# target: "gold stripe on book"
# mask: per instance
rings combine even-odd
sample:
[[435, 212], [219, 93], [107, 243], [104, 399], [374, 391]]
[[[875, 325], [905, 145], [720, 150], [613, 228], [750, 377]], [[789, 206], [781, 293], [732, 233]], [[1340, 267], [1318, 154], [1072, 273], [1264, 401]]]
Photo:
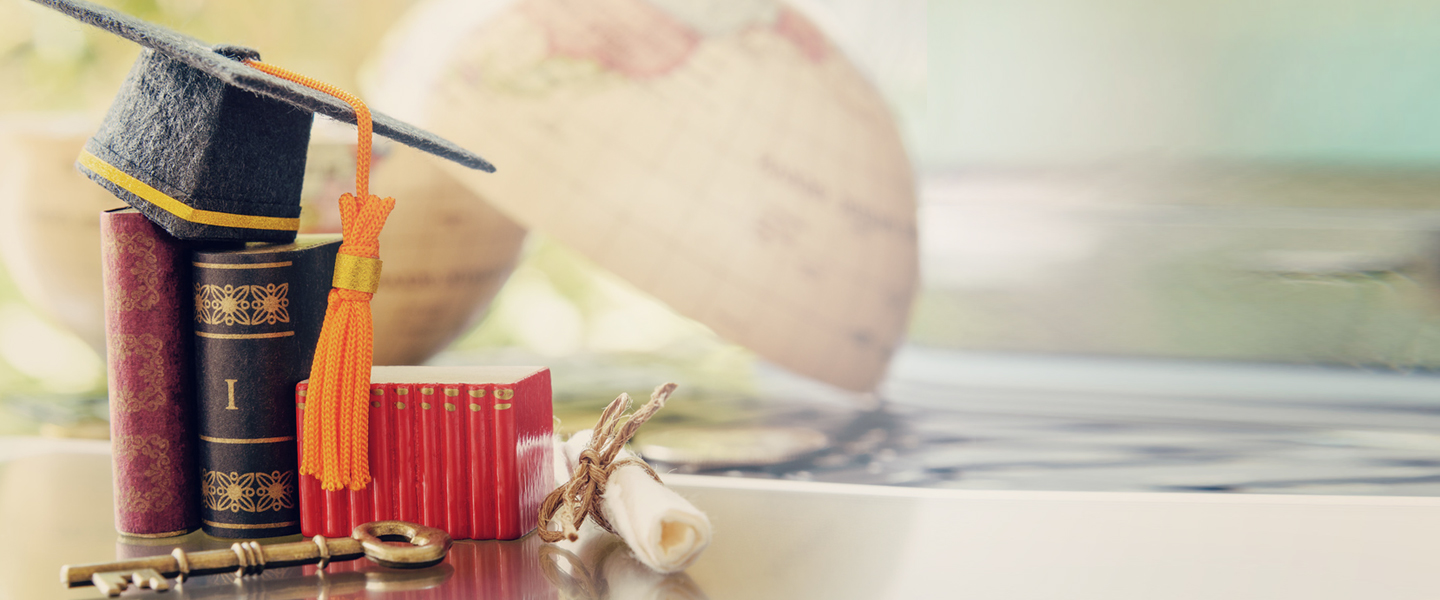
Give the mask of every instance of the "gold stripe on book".
[[263, 438], [244, 439], [234, 438], [220, 438], [201, 435], [200, 439], [207, 442], [227, 444], [254, 444], [275, 443], [295, 440], [296, 436], [286, 436]]
[[300, 524], [296, 521], [257, 524], [243, 524], [221, 523], [205, 520], [201, 520], [207, 525], [215, 527], [235, 529], [265, 529], [294, 526]]
[[290, 331], [263, 333], [245, 334], [228, 334], [197, 331], [196, 335], [207, 338], [216, 339], [269, 339], [294, 336], [294, 332]]
[[220, 263], [212, 263], [192, 262], [193, 266], [204, 268], [221, 269], [237, 269], [235, 270], [274, 268], [292, 266], [292, 261], [283, 261], [279, 262], [259, 263], [242, 264]]

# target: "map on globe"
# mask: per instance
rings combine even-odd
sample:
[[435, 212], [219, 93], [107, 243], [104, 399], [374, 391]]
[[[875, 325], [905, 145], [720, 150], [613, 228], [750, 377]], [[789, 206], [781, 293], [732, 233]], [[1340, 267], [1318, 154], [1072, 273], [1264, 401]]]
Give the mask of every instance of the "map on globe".
[[906, 325], [918, 278], [913, 172], [890, 111], [874, 88], [812, 22], [792, 7], [769, 0], [521, 0], [510, 2], [438, 0], [418, 8], [396, 27], [370, 71], [368, 97], [381, 110], [431, 129], [495, 161], [500, 171], [480, 176], [452, 169], [465, 186], [525, 227], [546, 233], [720, 335], [796, 372], [848, 389], [867, 392], [878, 383]]

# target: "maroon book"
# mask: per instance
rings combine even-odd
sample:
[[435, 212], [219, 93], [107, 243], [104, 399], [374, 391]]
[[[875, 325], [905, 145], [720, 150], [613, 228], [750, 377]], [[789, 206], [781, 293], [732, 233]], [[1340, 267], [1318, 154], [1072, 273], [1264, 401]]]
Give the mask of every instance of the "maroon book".
[[116, 527], [121, 534], [140, 537], [165, 537], [186, 534], [199, 526], [191, 333], [192, 305], [188, 246], [165, 232], [136, 210], [127, 208], [101, 213], [102, 259]]

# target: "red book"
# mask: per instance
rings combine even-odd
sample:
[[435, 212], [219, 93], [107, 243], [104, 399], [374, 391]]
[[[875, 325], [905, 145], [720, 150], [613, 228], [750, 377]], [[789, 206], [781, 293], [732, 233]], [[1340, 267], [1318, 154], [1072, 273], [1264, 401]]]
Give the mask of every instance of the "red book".
[[419, 405], [410, 398], [419, 394], [411, 394], [412, 386], [404, 385], [394, 385], [397, 400], [393, 405], [394, 411], [392, 415], [396, 430], [396, 458], [395, 465], [396, 505], [400, 520], [419, 523], [420, 519], [420, 511], [418, 487], [420, 479], [417, 455], [416, 422], [415, 416], [419, 410]]
[[365, 489], [347, 491], [349, 498], [349, 531], [353, 531], [354, 527], [377, 520], [373, 512], [372, 499], [373, 491], [368, 484]]
[[[323, 490], [318, 479], [309, 475], [301, 475], [299, 479], [299, 497], [301, 516], [301, 533], [307, 538], [322, 534], [323, 507], [322, 506]], [[302, 447], [305, 442], [304, 431], [304, 418], [305, 402], [308, 390], [308, 381], [297, 384], [296, 399], [296, 419], [297, 447]]]
[[469, 470], [469, 457], [466, 426], [467, 421], [460, 412], [463, 385], [444, 385], [442, 399], [444, 411], [439, 413], [444, 422], [444, 482], [445, 516], [448, 532], [454, 539], [475, 539], [472, 530], [468, 480]]
[[199, 488], [197, 463], [191, 335], [193, 314], [189, 247], [169, 235], [132, 208], [101, 213], [102, 268], [113, 464], [116, 528], [122, 534], [140, 537], [164, 537], [182, 535], [199, 527]]
[[515, 390], [511, 387], [493, 386], [490, 395], [490, 408], [495, 418], [494, 435], [492, 439], [496, 474], [495, 498], [496, 506], [496, 539], [514, 539], [520, 537], [520, 494], [516, 456], [517, 439], [516, 430]]
[[494, 446], [494, 409], [485, 402], [489, 394], [488, 386], [481, 384], [467, 385], [465, 416], [468, 422], [467, 458], [468, 462], [471, 505], [471, 518], [473, 539], [496, 539], [496, 508], [494, 490], [495, 475]]
[[[549, 370], [537, 367], [373, 367], [372, 372], [372, 397], [385, 399], [371, 403], [371, 485], [364, 492], [322, 492], [314, 503], [302, 507], [302, 519], [319, 521], [326, 536], [348, 535], [350, 527], [371, 520], [397, 518], [445, 529], [454, 539], [517, 539], [535, 527], [540, 502], [554, 485], [551, 459], [552, 412]], [[379, 507], [390, 500], [390, 515]]]
[[422, 468], [420, 489], [421, 495], [421, 517], [420, 524], [448, 531], [444, 510], [445, 498], [443, 431], [443, 422], [440, 415], [442, 411], [436, 396], [437, 386], [433, 385], [420, 386], [420, 410], [418, 414], [420, 422], [420, 461]]
[[392, 471], [394, 444], [394, 429], [391, 423], [392, 405], [394, 401], [393, 386], [381, 385], [373, 386], [372, 393], [374, 394], [369, 418], [370, 436], [369, 454], [371, 465], [369, 489], [372, 495], [371, 502], [375, 520], [389, 520], [399, 518], [394, 509], [394, 484]]
[[339, 490], [323, 490], [322, 495], [323, 518], [322, 530], [325, 537], [349, 537], [352, 530], [349, 517], [349, 493], [346, 489]]
[[[349, 537], [352, 528], [349, 518], [350, 497], [346, 490], [324, 490], [319, 479], [311, 475], [306, 475], [302, 477], [301, 494], [301, 518], [302, 534], [308, 536], [319, 534], [328, 537]], [[297, 455], [303, 457], [303, 444], [308, 442], [303, 435], [304, 427], [302, 421], [297, 424], [298, 437]], [[297, 384], [297, 396], [303, 399], [308, 387], [308, 379]], [[311, 491], [307, 494], [308, 487]]]

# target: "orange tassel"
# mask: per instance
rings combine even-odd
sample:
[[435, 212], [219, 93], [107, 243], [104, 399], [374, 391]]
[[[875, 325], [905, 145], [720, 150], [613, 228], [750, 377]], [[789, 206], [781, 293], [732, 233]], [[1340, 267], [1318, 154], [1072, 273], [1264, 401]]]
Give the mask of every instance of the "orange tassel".
[[335, 286], [329, 294], [327, 310], [312, 367], [303, 424], [306, 443], [300, 463], [300, 474], [318, 477], [324, 490], [364, 489], [370, 480], [368, 469], [368, 416], [370, 367], [373, 361], [373, 325], [369, 302], [378, 284], [380, 267], [378, 237], [395, 200], [368, 195], [372, 124], [369, 110], [359, 98], [327, 84], [257, 61], [245, 61], [254, 68], [340, 98], [350, 104], [355, 112], [359, 135], [355, 195], [343, 194], [339, 200], [343, 240], [336, 263]]

